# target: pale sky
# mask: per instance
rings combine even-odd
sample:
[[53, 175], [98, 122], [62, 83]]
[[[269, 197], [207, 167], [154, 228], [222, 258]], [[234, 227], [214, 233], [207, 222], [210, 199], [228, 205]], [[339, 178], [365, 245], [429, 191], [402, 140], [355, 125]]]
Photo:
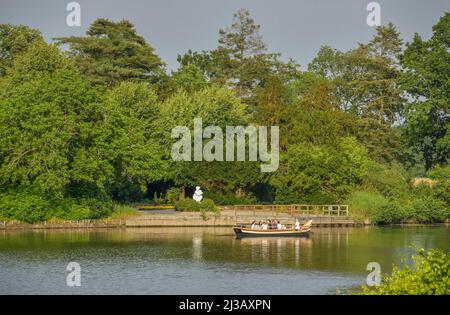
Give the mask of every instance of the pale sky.
[[[356, 46], [357, 42], [367, 42], [374, 33], [374, 28], [367, 25], [366, 20], [368, 13], [366, 6], [371, 0], [177, 0], [77, 0], [81, 7], [81, 27], [69, 27], [66, 23], [66, 6], [69, 0], [41, 0], [37, 1], [19, 0], [0, 0], [0, 23], [24, 24], [42, 31], [46, 39], [63, 36], [83, 35], [91, 22], [100, 17], [116, 20], [127, 19], [134, 23], [138, 32], [155, 48], [157, 53], [168, 65], [168, 69], [174, 69], [179, 65], [176, 61], [177, 55], [185, 52], [189, 49], [196, 51], [213, 49], [217, 46], [218, 30], [229, 26], [234, 12], [241, 8], [248, 8], [256, 22], [261, 25], [261, 33], [271, 52], [281, 52], [283, 59], [294, 58], [304, 70], [322, 45], [328, 45], [341, 50], [347, 50]], [[450, 0], [377, 0], [381, 7], [381, 24], [393, 22], [401, 33], [403, 39], [409, 41], [415, 32], [426, 38], [430, 36], [432, 27], [444, 13], [450, 11]]]

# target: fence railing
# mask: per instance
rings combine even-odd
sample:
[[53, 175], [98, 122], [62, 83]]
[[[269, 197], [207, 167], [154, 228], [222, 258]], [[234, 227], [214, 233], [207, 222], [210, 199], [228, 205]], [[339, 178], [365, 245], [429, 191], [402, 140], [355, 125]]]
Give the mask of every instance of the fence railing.
[[271, 212], [273, 216], [283, 213], [288, 214], [292, 216], [304, 215], [309, 216], [315, 215], [330, 216], [348, 216], [348, 205], [310, 205], [295, 204], [291, 205], [239, 205], [225, 206], [221, 208], [224, 209], [234, 210], [237, 217], [237, 211], [249, 211], [253, 212], [254, 217], [259, 212]]

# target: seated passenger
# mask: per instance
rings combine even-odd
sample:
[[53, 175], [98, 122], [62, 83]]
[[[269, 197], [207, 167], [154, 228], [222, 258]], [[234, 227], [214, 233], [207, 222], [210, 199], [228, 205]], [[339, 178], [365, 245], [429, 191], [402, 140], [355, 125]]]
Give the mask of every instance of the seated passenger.
[[282, 226], [279, 220], [277, 223], [277, 229], [280, 229], [278, 230], [282, 229]]
[[300, 230], [300, 224], [297, 218], [295, 224], [295, 225], [294, 229], [295, 227], [295, 230]]

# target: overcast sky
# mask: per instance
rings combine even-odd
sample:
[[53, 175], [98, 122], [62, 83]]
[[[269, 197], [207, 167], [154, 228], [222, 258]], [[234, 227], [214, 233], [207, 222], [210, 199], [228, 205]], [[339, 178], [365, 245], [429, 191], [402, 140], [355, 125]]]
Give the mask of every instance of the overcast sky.
[[[69, 0], [0, 0], [0, 23], [24, 24], [40, 30], [48, 40], [54, 37], [73, 35], [83, 35], [91, 22], [99, 17], [117, 20], [125, 18], [133, 22], [141, 35], [155, 47], [156, 51], [167, 64], [169, 69], [177, 68], [176, 57], [189, 49], [200, 50], [214, 49], [217, 45], [218, 29], [230, 26], [233, 13], [241, 8], [248, 8], [256, 22], [261, 25], [261, 33], [271, 52], [281, 52], [284, 60], [290, 57], [298, 61], [304, 70], [322, 44], [343, 50], [351, 49], [359, 42], [367, 42], [374, 33], [374, 28], [368, 26], [366, 22], [367, 13], [366, 6], [371, 0], [177, 0], [77, 0], [81, 7], [81, 27], [69, 27], [66, 23], [66, 6]], [[432, 27], [444, 13], [450, 11], [450, 0], [377, 0], [381, 7], [381, 24], [393, 22], [407, 42], [416, 31], [427, 39], [430, 35]]]

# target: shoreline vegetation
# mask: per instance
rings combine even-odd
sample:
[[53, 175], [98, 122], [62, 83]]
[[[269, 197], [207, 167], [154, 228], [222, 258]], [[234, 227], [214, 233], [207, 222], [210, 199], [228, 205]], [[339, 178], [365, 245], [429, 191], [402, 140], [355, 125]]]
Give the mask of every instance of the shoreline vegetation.
[[[113, 212], [108, 216], [103, 218], [74, 220], [57, 218], [51, 218], [44, 221], [29, 223], [16, 220], [10, 218], [6, 220], [0, 218], [0, 229], [8, 230], [23, 229], [21, 230], [34, 229], [62, 229], [85, 228], [113, 228], [140, 227], [144, 228], [153, 227], [191, 227], [234, 226], [236, 221], [235, 213], [231, 205], [222, 215], [221, 207], [215, 206], [212, 200], [207, 201], [204, 205], [200, 204], [190, 199], [188, 199], [174, 206], [164, 206], [160, 208], [157, 206], [151, 206], [150, 210], [140, 211], [138, 206], [122, 205], [113, 204]], [[396, 223], [381, 224], [365, 219], [350, 216], [341, 218], [349, 219], [346, 223], [341, 221], [335, 224], [331, 223], [319, 223], [319, 226], [324, 226], [336, 228], [376, 226], [385, 227], [413, 227], [417, 226], [428, 227], [450, 225], [450, 220], [446, 219], [441, 222], [421, 222], [414, 220], [409, 220]], [[255, 217], [250, 218], [245, 210], [241, 215], [238, 210], [237, 215], [248, 220], [273, 218], [272, 212], [257, 213]], [[291, 220], [294, 218], [282, 213], [278, 213], [273, 217], [283, 220]], [[310, 215], [314, 218], [314, 213]], [[311, 218], [307, 216], [305, 220]]]
[[450, 295], [450, 253], [439, 249], [431, 249], [426, 252], [423, 248], [415, 249], [415, 254], [408, 258], [412, 263], [408, 264], [404, 258], [403, 267], [394, 266], [391, 275], [383, 275], [379, 286], [370, 287], [366, 285], [361, 288], [357, 293], [363, 295]]
[[[178, 56], [179, 68], [169, 73], [153, 47], [138, 32], [129, 20], [113, 21], [101, 18], [94, 21], [85, 35], [55, 38], [53, 44], [46, 42], [40, 31], [24, 25], [0, 24], [0, 221], [17, 221], [29, 224], [61, 220], [79, 222], [86, 220], [124, 220], [136, 214], [128, 205], [139, 203], [153, 204], [164, 203], [176, 204], [179, 211], [198, 213], [204, 219], [220, 215], [217, 206], [240, 204], [348, 204], [351, 218], [382, 225], [413, 221], [426, 224], [447, 221], [450, 217], [450, 116], [448, 111], [450, 59], [449, 47], [450, 15], [447, 11], [433, 27], [431, 37], [425, 41], [417, 34], [406, 44], [392, 23], [377, 27], [372, 38], [347, 51], [340, 51], [328, 46], [317, 47], [318, 52], [311, 63], [302, 67], [294, 60], [281, 58], [279, 53], [269, 51], [259, 32], [260, 27], [245, 8], [235, 14], [229, 27], [219, 31], [217, 48], [209, 51], [189, 51]], [[175, 161], [171, 159], [172, 139], [171, 132], [175, 126], [185, 126], [191, 131], [195, 118], [201, 118], [204, 126], [279, 126], [279, 168], [274, 173], [261, 173], [259, 162]], [[201, 186], [206, 199], [199, 205], [185, 197], [192, 195], [195, 186]]]

